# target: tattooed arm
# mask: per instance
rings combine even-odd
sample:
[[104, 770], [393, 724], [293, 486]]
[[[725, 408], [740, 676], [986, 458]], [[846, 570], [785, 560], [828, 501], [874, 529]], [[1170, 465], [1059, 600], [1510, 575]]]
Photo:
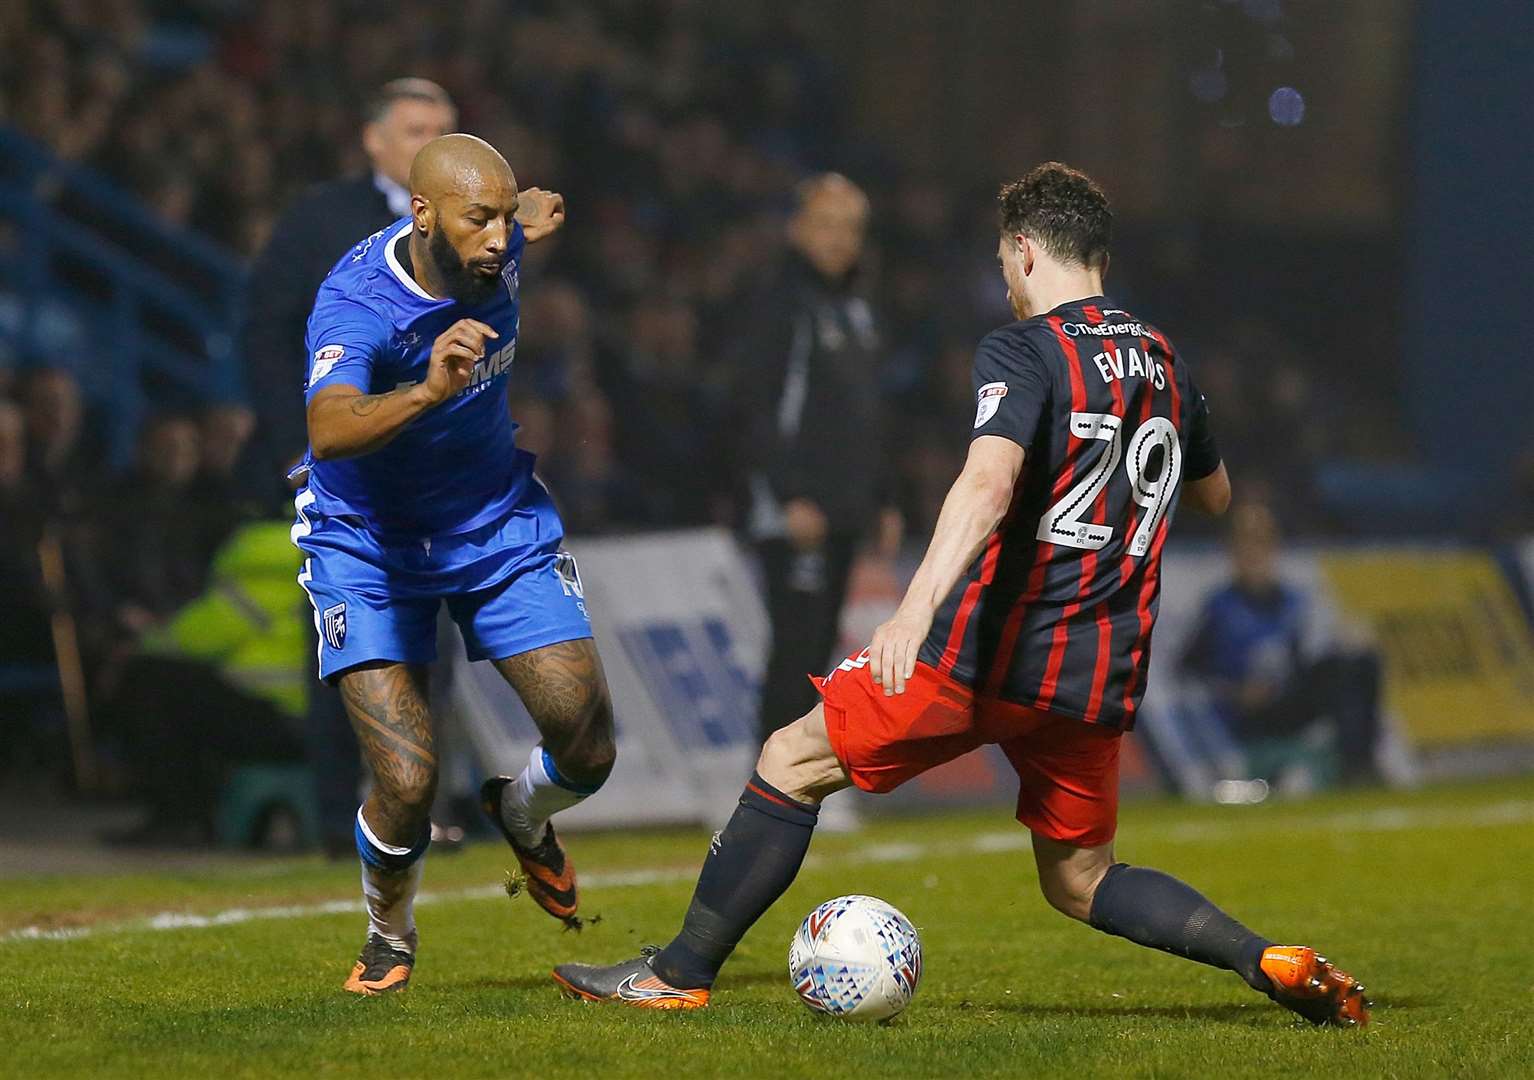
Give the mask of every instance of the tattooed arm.
[[468, 385], [475, 364], [484, 356], [486, 341], [499, 337], [487, 324], [464, 318], [455, 323], [434, 341], [426, 380], [379, 394], [364, 394], [355, 387], [342, 384], [328, 386], [314, 394], [307, 408], [308, 433], [313, 456], [320, 460], [354, 457], [376, 451], [391, 442], [413, 419], [454, 396]]

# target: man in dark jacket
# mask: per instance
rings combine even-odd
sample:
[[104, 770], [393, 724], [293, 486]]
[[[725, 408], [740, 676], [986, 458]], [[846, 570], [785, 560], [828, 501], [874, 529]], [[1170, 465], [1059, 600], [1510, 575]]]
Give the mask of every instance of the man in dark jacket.
[[743, 457], [748, 470], [748, 530], [762, 561], [773, 637], [760, 714], [761, 736], [813, 706], [815, 691], [806, 674], [822, 672], [831, 659], [854, 556], [868, 521], [880, 518], [883, 546], [898, 545], [898, 513], [875, 514], [885, 503], [888, 454], [879, 379], [880, 335], [872, 307], [854, 286], [870, 209], [865, 194], [844, 176], [827, 174], [804, 181], [789, 229], [791, 251], [774, 282], [753, 305], [737, 373], [745, 412]]
[[428, 142], [455, 129], [457, 117], [453, 102], [439, 85], [423, 78], [401, 78], [385, 84], [367, 104], [361, 142], [371, 163], [371, 172], [314, 186], [288, 207], [273, 227], [268, 243], [253, 263], [241, 337], [252, 401], [257, 415], [256, 439], [264, 464], [279, 476], [303, 453], [307, 439], [300, 387], [307, 369], [303, 349], [306, 323], [320, 283], [340, 256], [361, 238], [410, 213], [410, 197], [405, 185], [413, 157]]
[[[241, 337], [251, 401], [257, 416], [254, 446], [259, 468], [276, 482], [303, 454], [308, 441], [301, 386], [308, 366], [304, 348], [307, 321], [319, 287], [335, 262], [358, 240], [410, 213], [410, 196], [406, 186], [411, 163], [422, 145], [456, 128], [457, 112], [447, 93], [433, 81], [403, 77], [383, 85], [366, 106], [361, 140], [372, 167], [369, 173], [315, 186], [289, 207], [273, 227], [269, 241], [252, 266]], [[351, 832], [362, 765], [337, 690], [315, 684], [304, 729], [314, 773], [325, 849], [349, 856], [354, 847]]]

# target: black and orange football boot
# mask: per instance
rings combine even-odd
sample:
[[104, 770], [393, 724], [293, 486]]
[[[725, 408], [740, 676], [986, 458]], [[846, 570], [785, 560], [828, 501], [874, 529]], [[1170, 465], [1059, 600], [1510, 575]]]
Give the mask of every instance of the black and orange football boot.
[[533, 848], [525, 847], [516, 840], [504, 823], [501, 812], [501, 802], [506, 786], [514, 782], [514, 778], [499, 776], [485, 780], [480, 793], [482, 810], [500, 832], [512, 849], [525, 876], [525, 886], [532, 899], [549, 914], [560, 920], [570, 929], [579, 929], [582, 925], [577, 913], [579, 899], [575, 871], [550, 822], [546, 827], [542, 839]]
[[380, 934], [370, 933], [349, 977], [343, 985], [344, 990], [361, 995], [372, 996], [402, 990], [408, 985], [414, 961], [415, 933], [410, 938], [411, 952], [392, 947]]
[[614, 965], [602, 967], [582, 964], [563, 964], [552, 970], [552, 976], [566, 996], [588, 1002], [616, 1002], [638, 1008], [669, 1010], [701, 1009], [709, 1004], [710, 990], [706, 988], [685, 989], [671, 986], [658, 976], [651, 966], [651, 960], [659, 950], [646, 945], [640, 957]]
[[1316, 1025], [1363, 1027], [1369, 1022], [1372, 1003], [1365, 997], [1365, 988], [1357, 979], [1336, 967], [1312, 948], [1301, 946], [1272, 946], [1263, 951], [1260, 966], [1273, 985], [1271, 999]]

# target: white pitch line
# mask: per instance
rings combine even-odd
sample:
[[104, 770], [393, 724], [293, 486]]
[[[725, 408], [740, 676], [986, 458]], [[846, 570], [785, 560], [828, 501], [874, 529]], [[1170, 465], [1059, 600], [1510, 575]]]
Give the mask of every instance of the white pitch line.
[[[1450, 814], [1431, 808], [1398, 807], [1309, 817], [1180, 824], [1154, 831], [1154, 839], [1175, 842], [1195, 842], [1226, 838], [1256, 831], [1309, 832], [1389, 832], [1412, 828], [1432, 829], [1499, 826], [1534, 821], [1534, 800], [1508, 800]], [[229, 909], [209, 915], [164, 912], [128, 922], [64, 928], [24, 927], [0, 936], [0, 943], [19, 941], [63, 941], [133, 932], [211, 928], [261, 921], [298, 919], [335, 914], [362, 913], [365, 909], [360, 900], [334, 900], [313, 904]], [[967, 840], [937, 844], [891, 843], [871, 845], [833, 860], [812, 855], [805, 860], [806, 869], [837, 865], [905, 863], [959, 851], [979, 855], [1016, 852], [1030, 846], [1027, 832], [1017, 831], [976, 834]], [[584, 888], [622, 888], [686, 882], [696, 878], [696, 867], [597, 872], [581, 876]], [[498, 899], [506, 894], [501, 886], [478, 886], [455, 890], [422, 892], [416, 899], [419, 905]]]

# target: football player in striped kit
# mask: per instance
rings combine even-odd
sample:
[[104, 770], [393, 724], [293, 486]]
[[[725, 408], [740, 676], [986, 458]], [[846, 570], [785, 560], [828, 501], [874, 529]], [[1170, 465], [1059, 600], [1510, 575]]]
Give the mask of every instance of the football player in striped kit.
[[1103, 296], [1113, 219], [1106, 197], [1089, 176], [1049, 162], [1001, 190], [998, 256], [1016, 321], [986, 336], [976, 352], [973, 379], [977, 405], [969, 456], [942, 509], [932, 541], [896, 614], [875, 632], [871, 645], [818, 681], [822, 702], [769, 739], [731, 821], [713, 842], [681, 931], [667, 947], [610, 967], [564, 964], [553, 975], [568, 994], [653, 1008], [689, 1008], [707, 1004], [717, 972], [744, 933], [791, 883], [808, 848], [821, 798], [848, 785], [882, 793], [927, 770], [988, 743], [1000, 746], [1020, 777], [1017, 818], [1032, 834], [1040, 886], [1054, 908], [1109, 934], [1235, 972], [1252, 987], [1316, 1024], [1363, 1025], [1369, 1012], [1362, 985], [1307, 946], [1279, 945], [1239, 924], [1187, 884], [1158, 871], [1115, 860], [1119, 738], [1131, 727], [1144, 690], [1159, 596], [1162, 548], [1179, 499], [1217, 515], [1229, 506], [1230, 484], [1210, 430], [1207, 407], [1184, 362], [1162, 331]]

